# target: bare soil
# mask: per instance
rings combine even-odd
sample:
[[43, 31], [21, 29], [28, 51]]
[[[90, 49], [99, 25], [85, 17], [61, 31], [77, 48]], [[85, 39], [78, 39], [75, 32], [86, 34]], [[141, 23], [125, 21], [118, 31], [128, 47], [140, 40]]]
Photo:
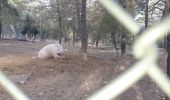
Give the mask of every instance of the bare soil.
[[[48, 43], [40, 43], [36, 42], [36, 43], [22, 41], [10, 40], [0, 40], [0, 69], [10, 78], [16, 75], [30, 75], [28, 80], [24, 84], [20, 84], [15, 82], [17, 86], [21, 88], [32, 100], [84, 100], [95, 92], [100, 89], [114, 79], [123, 72], [131, 66], [134, 62], [133, 56], [129, 53], [116, 59], [116, 55], [114, 51], [110, 48], [97, 48], [89, 47], [88, 54], [88, 61], [86, 62], [83, 61], [81, 55], [78, 51], [79, 51], [79, 46], [74, 46], [63, 44], [68, 50], [65, 59], [58, 59], [56, 60], [52, 59], [44, 60], [36, 59], [32, 59], [32, 57], [37, 55], [39, 49]], [[117, 100], [163, 100], [164, 95], [157, 86], [151, 79], [146, 76], [141, 80], [116, 99]], [[166, 61], [166, 53], [164, 49], [160, 49], [160, 56], [158, 62], [162, 69], [165, 71]], [[3, 87], [0, 87], [0, 100], [14, 100], [6, 91]]]

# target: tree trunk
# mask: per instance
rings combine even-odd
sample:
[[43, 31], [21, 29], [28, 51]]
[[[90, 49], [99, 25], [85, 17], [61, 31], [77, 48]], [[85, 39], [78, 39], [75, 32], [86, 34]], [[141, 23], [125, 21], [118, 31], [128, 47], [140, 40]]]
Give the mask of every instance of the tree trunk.
[[0, 40], [2, 37], [2, 20], [0, 18]]
[[2, 32], [2, 1], [0, 0], [0, 38], [1, 40]]
[[76, 11], [77, 19], [77, 30], [76, 28], [77, 33], [77, 37], [81, 38], [80, 37], [81, 25], [81, 18], [80, 5], [80, 1], [78, 0], [76, 0], [76, 9], [77, 13]]
[[86, 62], [87, 60], [87, 37], [86, 24], [86, 4], [87, 0], [82, 0], [82, 4], [81, 17], [81, 31], [80, 29], [81, 37], [81, 50], [83, 54], [83, 58]]
[[148, 26], [148, 5], [149, 1], [147, 0], [146, 0], [146, 4], [145, 7], [146, 5], [145, 10], [145, 30]]
[[[124, 30], [122, 25], [121, 28], [122, 33], [121, 38], [121, 53], [122, 55], [125, 54], [126, 50], [126, 40], [125, 42], [126, 35], [124, 31], [122, 30]], [[119, 3], [124, 7], [122, 8], [127, 9], [127, 1], [125, 0], [119, 0]]]
[[[167, 39], [166, 43], [168, 44], [166, 46], [168, 47], [166, 49], [168, 54], [167, 61], [167, 74], [170, 79], [170, 34], [168, 34], [166, 39]], [[165, 7], [164, 9], [162, 18], [163, 18], [169, 14], [170, 14], [170, 0], [166, 0]], [[164, 100], [169, 100], [170, 98], [166, 97], [166, 99]]]
[[124, 33], [122, 33], [121, 40], [121, 54], [124, 55], [126, 51], [126, 43], [125, 39], [126, 37]]
[[[167, 42], [166, 40], [167, 44], [167, 50], [168, 54], [167, 61], [167, 74], [170, 79], [170, 34], [168, 34], [167, 37]], [[170, 0], [167, 0], [165, 6], [163, 14], [163, 17], [169, 14], [170, 14]]]
[[57, 11], [58, 15], [59, 27], [59, 42], [61, 45], [62, 37], [62, 21], [60, 13], [60, 5], [58, 1], [58, 7]]
[[170, 35], [168, 35], [167, 38], [167, 50], [168, 54], [167, 61], [167, 73], [170, 79]]
[[114, 46], [116, 51], [117, 58], [118, 60], [118, 54], [119, 56], [118, 49], [116, 43], [116, 38], [114, 33], [111, 33], [112, 41], [112, 42]]
[[97, 35], [96, 40], [96, 47], [98, 48], [99, 39]]
[[[167, 39], [167, 46], [166, 44], [167, 48], [167, 52], [168, 54], [167, 61], [167, 74], [170, 80], [170, 34], [168, 34]], [[170, 100], [170, 97], [169, 99], [167, 95], [165, 100]]]
[[72, 42], [74, 47], [75, 44], [76, 36], [75, 37], [76, 33], [74, 29], [73, 30], [73, 42]]
[[[42, 31], [42, 15], [40, 13], [40, 25], [39, 23], [40, 29], [40, 40], [42, 43], [44, 36], [45, 33], [43, 32]], [[43, 34], [43, 33], [44, 33], [44, 34]]]
[[164, 38], [163, 45], [166, 50], [167, 47], [167, 35], [165, 35]]
[[[167, 15], [168, 15], [168, 6], [167, 3], [166, 3], [163, 11], [163, 14], [162, 14], [162, 19]], [[167, 49], [167, 34], [164, 36], [164, 48]], [[167, 1], [166, 1], [167, 2]]]

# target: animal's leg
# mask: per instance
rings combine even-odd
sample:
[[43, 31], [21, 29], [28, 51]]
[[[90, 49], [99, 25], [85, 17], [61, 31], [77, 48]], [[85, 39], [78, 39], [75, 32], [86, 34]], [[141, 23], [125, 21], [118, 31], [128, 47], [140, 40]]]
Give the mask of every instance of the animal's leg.
[[59, 55], [55, 55], [54, 59], [61, 59]]
[[64, 57], [64, 55], [61, 56], [57, 54], [58, 55], [55, 55], [54, 59], [63, 59]]

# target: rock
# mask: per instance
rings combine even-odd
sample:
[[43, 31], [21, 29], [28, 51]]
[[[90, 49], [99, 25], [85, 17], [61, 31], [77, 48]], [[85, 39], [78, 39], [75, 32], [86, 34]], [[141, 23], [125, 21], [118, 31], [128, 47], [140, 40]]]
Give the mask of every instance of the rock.
[[95, 72], [99, 72], [100, 71], [96, 69]]
[[104, 85], [108, 84], [108, 82], [106, 81], [104, 81], [103, 84]]
[[88, 83], [86, 81], [85, 84], [86, 85], [88, 86]]
[[44, 95], [44, 92], [40, 92], [39, 94], [40, 96]]
[[50, 71], [54, 71], [54, 68], [50, 68]]
[[85, 94], [84, 97], [88, 97], [90, 95]]
[[26, 83], [27, 80], [28, 82], [29, 78], [30, 80], [31, 74], [25, 74], [23, 75], [10, 75], [9, 78], [14, 82], [18, 84], [21, 84], [22, 85]]
[[50, 91], [54, 91], [56, 89], [52, 88], [51, 87]]
[[88, 87], [86, 87], [87, 92], [89, 90], [91, 89]]
[[26, 81], [19, 81], [18, 83], [22, 85], [25, 84]]

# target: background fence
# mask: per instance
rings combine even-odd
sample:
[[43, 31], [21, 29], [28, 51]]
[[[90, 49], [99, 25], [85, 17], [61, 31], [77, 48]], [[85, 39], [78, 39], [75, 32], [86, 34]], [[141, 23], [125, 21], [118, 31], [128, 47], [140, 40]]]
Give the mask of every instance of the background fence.
[[[170, 17], [166, 17], [159, 25], [156, 25], [148, 29], [143, 32], [142, 33], [135, 42], [133, 47], [133, 51], [134, 55], [138, 61], [130, 68], [116, 79], [112, 81], [105, 87], [87, 99], [88, 100], [109, 100], [115, 98], [126, 90], [135, 83], [146, 75], [148, 75], [162, 90], [169, 98], [170, 96], [170, 81], [167, 77], [165, 73], [158, 67], [156, 63], [158, 52], [156, 45], [156, 41], [163, 37], [166, 33], [170, 31]], [[129, 16], [115, 1], [111, 0], [99, 0], [99, 1], [108, 11], [111, 14], [125, 27], [133, 34], [135, 35], [139, 34], [139, 33], [142, 28], [142, 27], [137, 24], [137, 23], [133, 21], [132, 17]], [[29, 100], [29, 98], [25, 95], [1, 72], [0, 73], [0, 82], [16, 100]]]

